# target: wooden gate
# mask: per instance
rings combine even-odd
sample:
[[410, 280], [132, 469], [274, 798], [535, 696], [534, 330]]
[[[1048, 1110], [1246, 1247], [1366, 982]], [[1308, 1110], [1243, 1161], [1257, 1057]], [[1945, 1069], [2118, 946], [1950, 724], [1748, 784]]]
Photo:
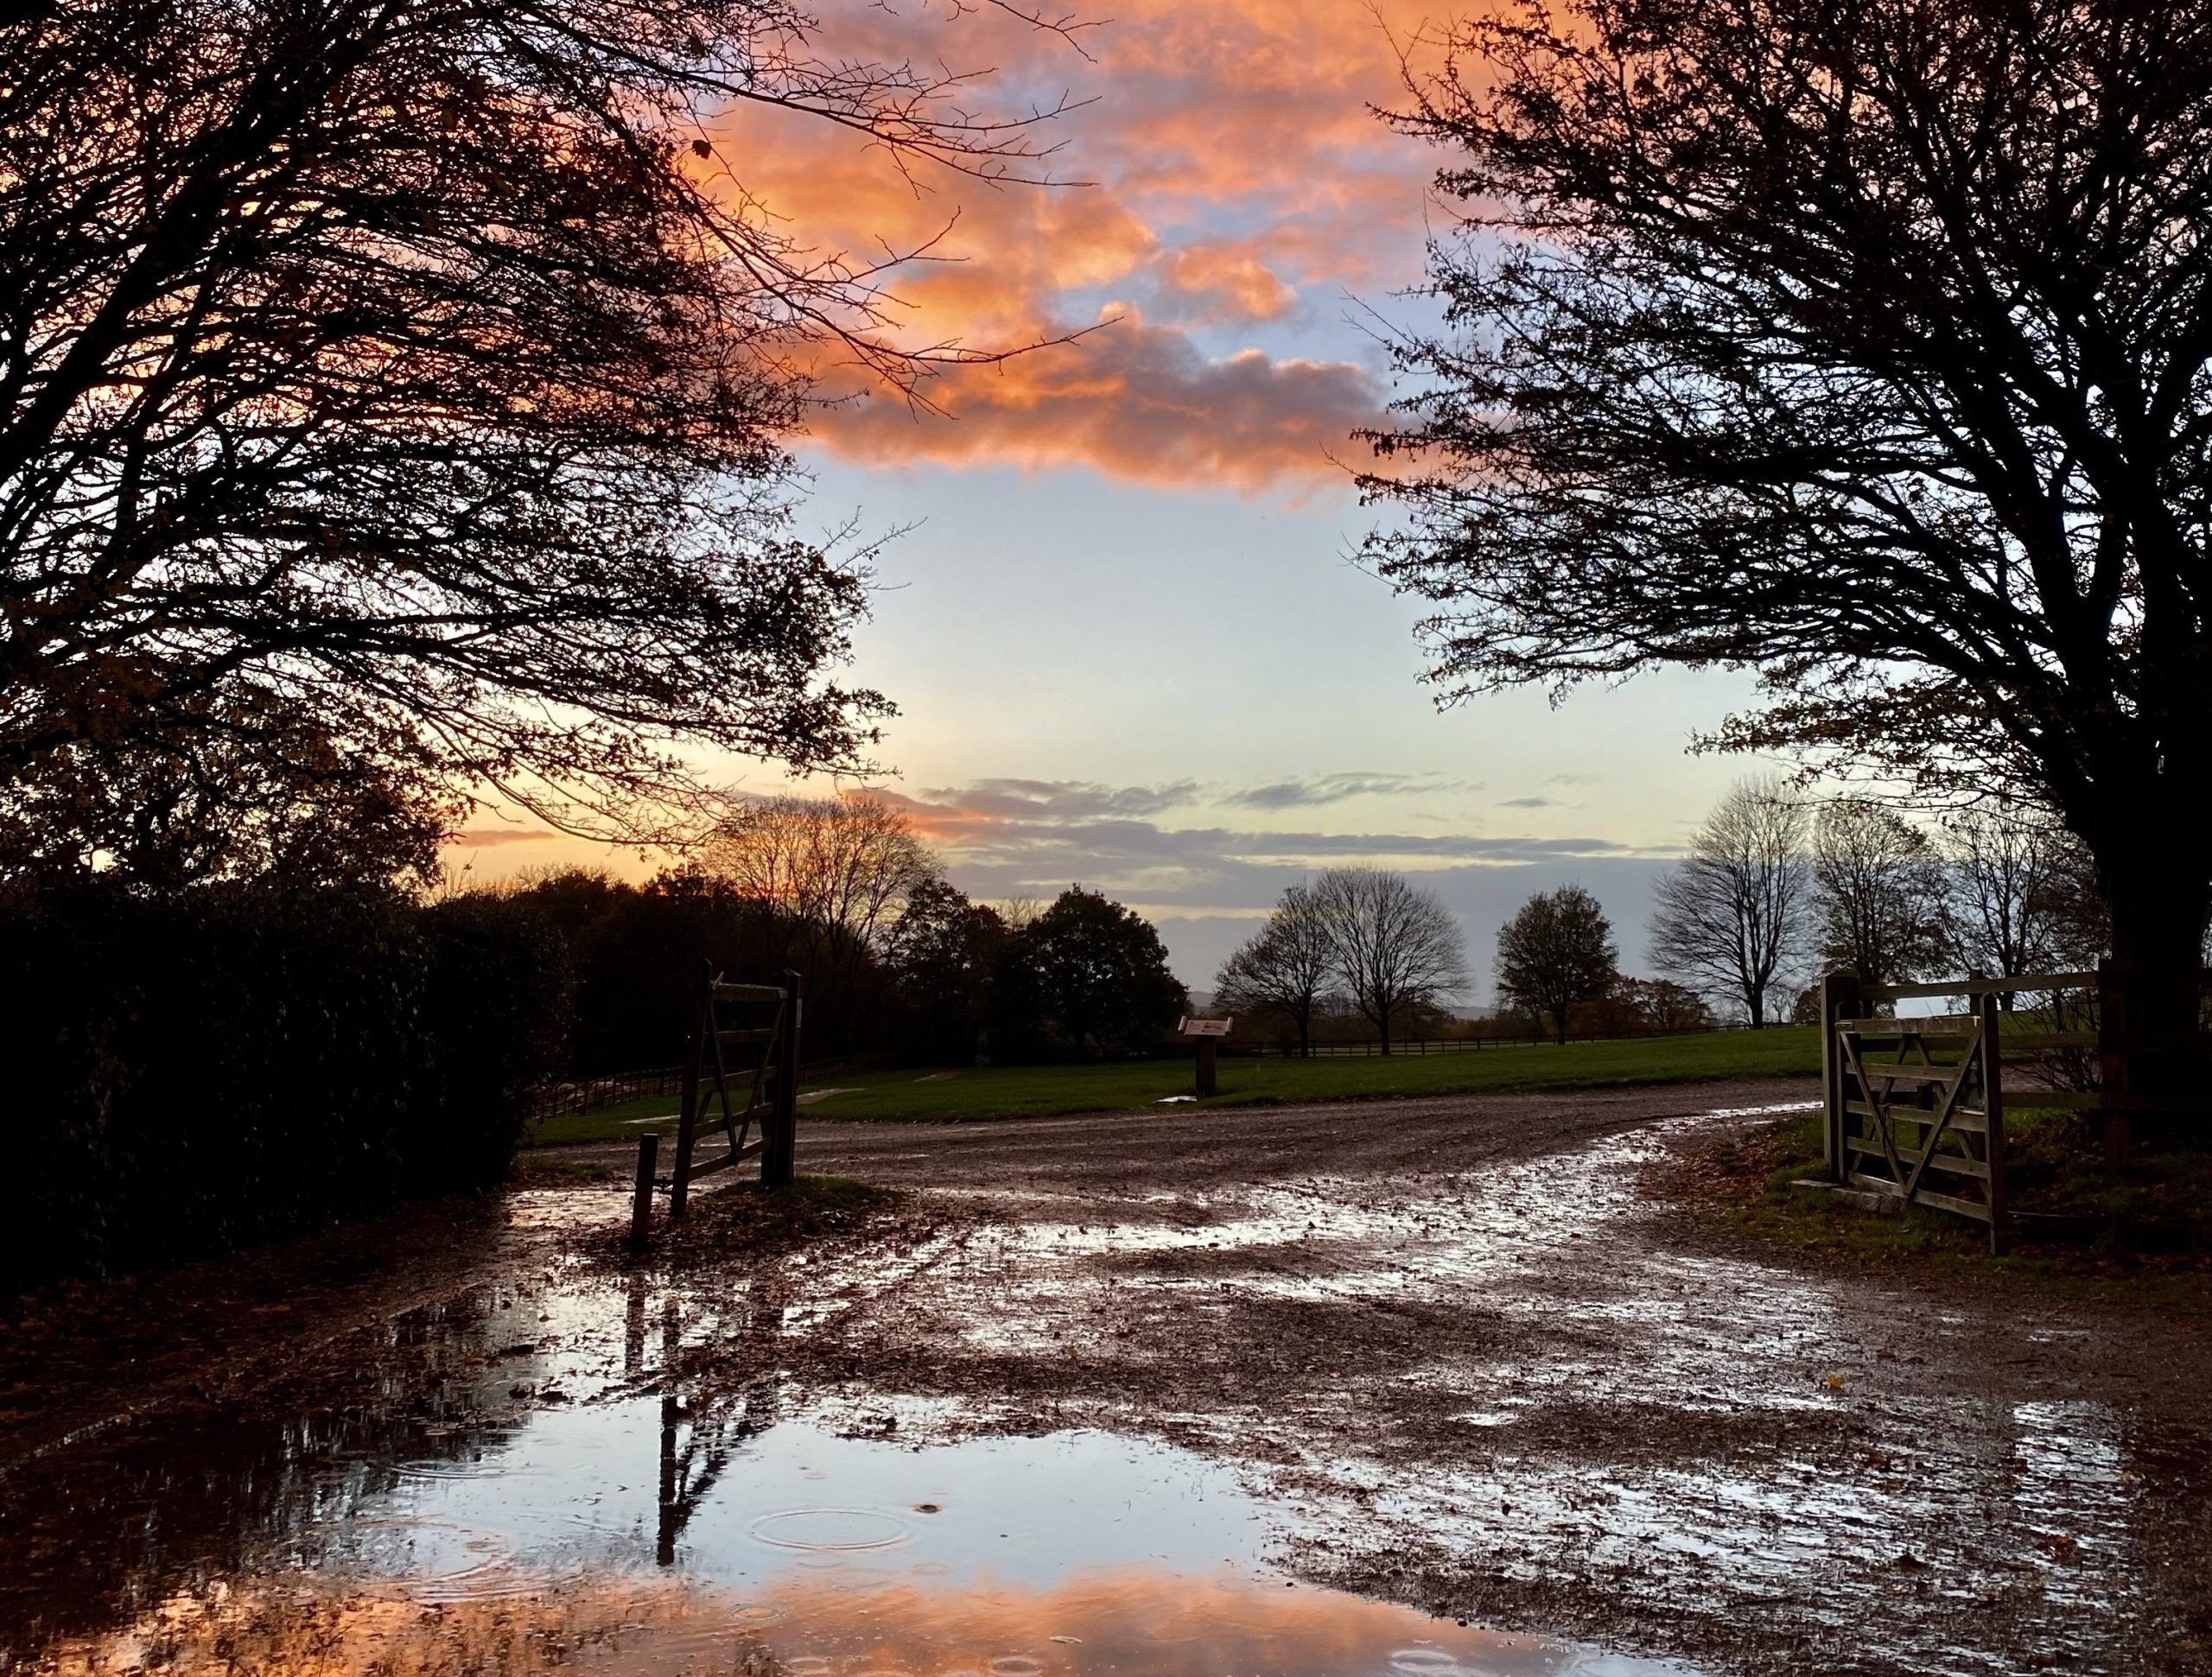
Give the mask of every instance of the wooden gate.
[[2002, 1249], [2008, 1236], [2004, 1197], [2005, 1134], [1999, 996], [1981, 994], [1968, 1014], [1904, 1019], [1854, 1017], [1832, 989], [1841, 975], [1824, 981], [1823, 1013], [1829, 1022], [1824, 1048], [1830, 1166], [1838, 1180], [1857, 1189], [1952, 1211], [1988, 1225], [1993, 1249]]
[[[710, 968], [700, 988], [698, 1021], [692, 1051], [683, 1064], [682, 1102], [669, 1187], [670, 1222], [683, 1220], [693, 1183], [758, 1156], [764, 1187], [785, 1186], [793, 1178], [802, 994], [801, 975], [787, 969], [771, 985], [727, 982]], [[632, 1248], [642, 1249], [649, 1236], [657, 1174], [659, 1135], [649, 1133], [640, 1137], [630, 1236]], [[708, 1126], [718, 1129], [724, 1146], [702, 1159], [700, 1142], [710, 1139]]]

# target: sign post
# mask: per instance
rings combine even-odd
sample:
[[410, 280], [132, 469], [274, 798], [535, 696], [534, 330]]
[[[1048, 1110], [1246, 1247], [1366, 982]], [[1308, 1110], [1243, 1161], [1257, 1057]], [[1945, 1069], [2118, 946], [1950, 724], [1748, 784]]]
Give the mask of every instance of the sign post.
[[1228, 1034], [1234, 1023], [1233, 1017], [1214, 1020], [1185, 1017], [1179, 1020], [1178, 1032], [1196, 1041], [1196, 1095], [1202, 1098], [1217, 1094], [1217, 1042]]

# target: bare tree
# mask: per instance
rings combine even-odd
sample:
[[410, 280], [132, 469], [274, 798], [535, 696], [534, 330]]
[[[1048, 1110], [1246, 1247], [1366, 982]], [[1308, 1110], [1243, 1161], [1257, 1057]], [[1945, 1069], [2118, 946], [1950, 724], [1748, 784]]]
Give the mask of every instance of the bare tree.
[[882, 952], [912, 893], [938, 875], [936, 867], [904, 814], [880, 797], [861, 791], [830, 797], [780, 797], [742, 801], [697, 853], [699, 871], [724, 883], [741, 896], [778, 910], [803, 931], [815, 981], [836, 986], [849, 1020], [857, 1007], [860, 975], [869, 957]]
[[1385, 573], [1430, 601], [1440, 677], [1463, 688], [1604, 679], [1662, 664], [1756, 668], [1774, 703], [1723, 728], [1725, 744], [1802, 749], [1955, 788], [2010, 782], [2056, 812], [2090, 851], [2110, 913], [2114, 977], [2139, 1032], [2129, 1088], [2202, 1089], [2197, 964], [2212, 895], [2212, 829], [2198, 810], [2212, 772], [2212, 620], [2203, 582], [2212, 503], [2211, 0], [1834, 3], [1829, 0], [1535, 0], [1473, 10], [1446, 29], [1449, 65], [1418, 85], [1404, 126], [1451, 149], [1439, 186], [1465, 213], [1433, 247], [1445, 327], [1402, 346], [1421, 391], [1371, 492], [1400, 499], [1411, 516], [1373, 549]]
[[1274, 1013], [1287, 1020], [1295, 1030], [1300, 1058], [1309, 1055], [1314, 1016], [1337, 973], [1334, 948], [1327, 922], [1312, 890], [1301, 883], [1288, 887], [1261, 931], [1232, 953], [1221, 967], [1215, 981], [1215, 1007], [1231, 1013]]
[[393, 761], [396, 773], [495, 791], [569, 827], [618, 826], [693, 786], [671, 740], [820, 765], [856, 761], [887, 707], [831, 679], [866, 603], [863, 555], [839, 557], [792, 534], [783, 438], [803, 413], [810, 362], [854, 359], [910, 388], [931, 359], [976, 359], [969, 351], [905, 353], [884, 334], [886, 269], [825, 256], [742, 188], [714, 137], [728, 104], [858, 131], [905, 162], [1004, 177], [1033, 174], [1027, 124], [977, 115], [962, 75], [817, 50], [813, 21], [782, 0], [339, 0], [319, 5], [81, 0], [0, 12], [0, 784], [37, 771], [53, 753], [124, 740], [234, 759], [261, 715]]
[[1948, 937], [1961, 967], [2005, 978], [2095, 961], [2106, 944], [2101, 911], [2088, 882], [2089, 868], [2077, 840], [2054, 823], [2026, 810], [1968, 809], [1945, 821], [1947, 895], [1945, 921]]
[[1862, 800], [1845, 799], [1825, 805], [1813, 824], [1813, 856], [1822, 956], [1851, 969], [1866, 984], [1885, 984], [1928, 976], [1943, 964], [1946, 956], [1942, 881], [1939, 857], [1927, 835], [1890, 809]]
[[1698, 988], [1738, 1002], [1753, 1029], [1764, 1026], [1770, 994], [1783, 980], [1803, 939], [1811, 881], [1805, 846], [1808, 820], [1804, 807], [1777, 778], [1753, 778], [1734, 786], [1694, 837], [1684, 861], [1659, 883], [1650, 931], [1650, 959], [1663, 972]]
[[1356, 1007], [1378, 1030], [1383, 1054], [1390, 1051], [1393, 1020], [1408, 1006], [1424, 1004], [1458, 989], [1466, 982], [1462, 934], [1456, 920], [1433, 895], [1415, 887], [1402, 875], [1370, 867], [1352, 867], [1325, 870], [1311, 886], [1313, 905], [1328, 934], [1336, 970]]
[[1502, 1000], [1553, 1019], [1557, 1042], [1566, 1044], [1572, 1008], [1605, 997], [1614, 983], [1618, 957], [1609, 920], [1595, 898], [1582, 886], [1572, 885], [1532, 897], [1499, 931], [1497, 986]]

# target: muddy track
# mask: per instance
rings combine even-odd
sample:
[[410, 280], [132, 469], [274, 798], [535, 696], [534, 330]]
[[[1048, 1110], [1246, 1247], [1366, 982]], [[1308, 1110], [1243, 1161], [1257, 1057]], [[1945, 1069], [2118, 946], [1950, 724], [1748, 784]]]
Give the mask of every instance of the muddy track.
[[[906, 1205], [870, 1233], [824, 1248], [691, 1268], [626, 1270], [564, 1230], [620, 1219], [620, 1191], [528, 1192], [472, 1248], [410, 1255], [418, 1219], [358, 1283], [319, 1281], [312, 1316], [270, 1308], [264, 1257], [245, 1322], [202, 1305], [165, 1330], [176, 1287], [102, 1305], [95, 1340], [48, 1324], [0, 1365], [19, 1401], [0, 1432], [0, 1648], [66, 1598], [79, 1629], [129, 1611], [168, 1578], [223, 1574], [318, 1528], [336, 1474], [350, 1496], [380, 1496], [388, 1462], [415, 1453], [493, 1451], [550, 1404], [611, 1405], [680, 1390], [686, 1418], [760, 1417], [914, 1444], [1089, 1429], [1185, 1445], [1232, 1470], [1272, 1516], [1277, 1562], [1296, 1575], [1450, 1616], [1682, 1660], [1711, 1673], [2212, 1672], [2212, 1322], [2201, 1316], [1827, 1271], [1728, 1243], [1650, 1197], [1668, 1158], [1811, 1090], [1761, 1083], [1096, 1115], [949, 1126], [802, 1122], [800, 1166], [906, 1187]], [[120, 1417], [77, 1444], [33, 1398], [49, 1385], [75, 1413]], [[131, 1365], [101, 1372], [104, 1344], [127, 1345]], [[329, 1322], [376, 1320], [334, 1339]], [[192, 1283], [220, 1293], [219, 1266]]]

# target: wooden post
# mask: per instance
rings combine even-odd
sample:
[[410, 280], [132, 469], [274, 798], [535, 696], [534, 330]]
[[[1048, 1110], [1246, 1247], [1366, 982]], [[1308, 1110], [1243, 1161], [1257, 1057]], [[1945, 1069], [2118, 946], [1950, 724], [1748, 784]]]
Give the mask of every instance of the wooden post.
[[778, 1066], [772, 1093], [770, 1120], [764, 1127], [761, 1169], [762, 1186], [772, 1190], [790, 1185], [795, 1175], [796, 1116], [803, 1001], [803, 979], [798, 971], [786, 969], [778, 980], [785, 993], [779, 1042], [776, 1045]]
[[1845, 1105], [1844, 1068], [1837, 1035], [1842, 1020], [1857, 1017], [1859, 1002], [1859, 981], [1856, 974], [1847, 969], [1834, 969], [1822, 975], [1819, 999], [1824, 1099], [1824, 1158], [1830, 1180], [1841, 1183], [1849, 1174], [1849, 1162], [1843, 1142], [1847, 1133]]
[[1202, 1098], [1217, 1094], [1216, 1038], [1202, 1037], [1197, 1040], [1196, 1057], [1196, 1094]]
[[649, 1131], [639, 1137], [629, 1242], [632, 1253], [645, 1250], [649, 1238], [658, 1139], [658, 1134]]
[[2005, 1188], [2005, 1136], [2001, 1071], [2002, 1062], [1999, 1023], [2004, 1009], [2002, 998], [1992, 992], [1979, 998], [1984, 1099], [1986, 1126], [1986, 1156], [1990, 1173], [1987, 1190], [1991, 1251], [2000, 1255], [2009, 1248], [2012, 1238]]
[[715, 1013], [712, 1001], [712, 963], [702, 982], [700, 1022], [690, 1053], [684, 1065], [682, 1097], [671, 1180], [670, 1216], [671, 1222], [681, 1221], [686, 1214], [690, 1168], [699, 1111], [699, 1067], [706, 1049], [705, 1034], [714, 1028]]
[[[2129, 1023], [2125, 994], [2116, 981], [2113, 962], [2101, 959], [2097, 970], [2099, 992], [2098, 1048], [2101, 1092], [2109, 1095], [2130, 1093], [2128, 1041]], [[2129, 1115], [2123, 1111], [2105, 1110], [2101, 1116], [2106, 1166], [2118, 1172], [2133, 1162], [2133, 1140]]]

